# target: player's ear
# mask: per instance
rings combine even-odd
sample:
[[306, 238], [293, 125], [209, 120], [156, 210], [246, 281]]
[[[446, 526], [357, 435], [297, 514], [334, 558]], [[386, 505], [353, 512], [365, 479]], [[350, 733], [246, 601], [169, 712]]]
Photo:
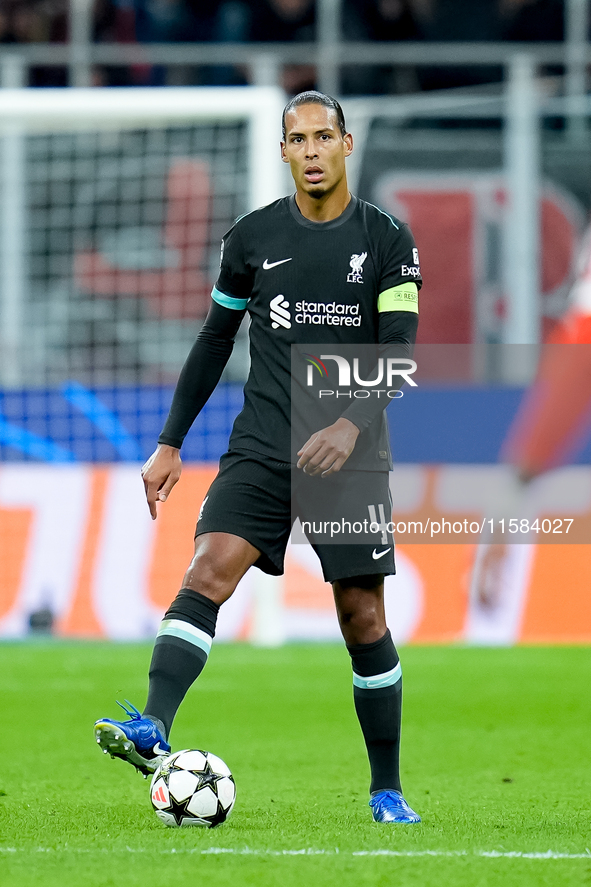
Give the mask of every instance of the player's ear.
[[283, 141], [280, 142], [281, 150], [281, 158], [283, 162], [288, 163], [289, 163], [289, 161], [286, 155], [285, 151], [286, 143]]
[[345, 156], [349, 156], [353, 150], [353, 137], [351, 133], [346, 133], [343, 138], [346, 148], [345, 152]]

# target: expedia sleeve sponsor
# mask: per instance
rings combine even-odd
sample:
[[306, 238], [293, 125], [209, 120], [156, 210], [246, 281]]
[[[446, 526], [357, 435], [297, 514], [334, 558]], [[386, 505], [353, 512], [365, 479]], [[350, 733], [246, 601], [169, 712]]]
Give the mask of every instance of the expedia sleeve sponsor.
[[[406, 224], [401, 224], [398, 230], [391, 224], [380, 241], [380, 270], [378, 291], [380, 296], [408, 281], [413, 284], [418, 292], [422, 284], [422, 280], [419, 261], [419, 254], [412, 233]], [[418, 305], [418, 299], [399, 299], [395, 308], [381, 308], [377, 310], [417, 310], [417, 308], [402, 307], [405, 303]], [[403, 291], [410, 294], [413, 288], [409, 286]]]

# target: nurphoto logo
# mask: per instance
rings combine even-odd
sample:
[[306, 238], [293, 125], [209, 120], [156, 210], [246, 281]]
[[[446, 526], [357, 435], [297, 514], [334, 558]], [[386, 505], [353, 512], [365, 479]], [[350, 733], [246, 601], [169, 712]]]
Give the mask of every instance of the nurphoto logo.
[[[367, 398], [374, 394], [379, 398], [382, 393], [392, 399], [403, 397], [400, 385], [404, 381], [412, 387], [418, 387], [412, 376], [417, 370], [417, 363], [409, 358], [380, 358], [375, 362], [373, 370], [375, 377], [370, 379], [362, 379], [359, 358], [355, 358], [351, 361], [341, 355], [333, 354], [322, 354], [318, 356], [308, 353], [303, 353], [308, 364], [306, 383], [307, 387], [313, 387], [316, 369], [322, 381], [330, 376], [325, 361], [335, 361], [338, 371], [338, 388], [350, 389], [347, 391], [340, 391], [321, 389], [318, 393], [319, 398], [334, 396], [343, 397]], [[352, 391], [352, 380], [359, 388]], [[377, 388], [384, 383], [386, 388]]]

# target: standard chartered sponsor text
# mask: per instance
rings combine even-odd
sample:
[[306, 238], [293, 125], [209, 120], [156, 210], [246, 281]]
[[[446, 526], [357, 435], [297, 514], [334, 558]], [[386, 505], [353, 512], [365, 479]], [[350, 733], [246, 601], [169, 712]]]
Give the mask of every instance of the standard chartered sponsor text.
[[334, 302], [327, 303], [317, 302], [310, 302], [303, 300], [295, 303], [295, 322], [299, 324], [361, 326], [360, 304], [351, 305]]

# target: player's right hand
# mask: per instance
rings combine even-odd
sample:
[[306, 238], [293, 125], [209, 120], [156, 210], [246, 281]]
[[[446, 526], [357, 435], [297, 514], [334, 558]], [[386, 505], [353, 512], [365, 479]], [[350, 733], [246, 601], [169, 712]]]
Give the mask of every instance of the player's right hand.
[[156, 505], [158, 501], [165, 502], [172, 489], [181, 476], [182, 466], [179, 449], [168, 445], [159, 444], [155, 451], [142, 467], [141, 472], [150, 513], [153, 520], [157, 519], [157, 510]]

